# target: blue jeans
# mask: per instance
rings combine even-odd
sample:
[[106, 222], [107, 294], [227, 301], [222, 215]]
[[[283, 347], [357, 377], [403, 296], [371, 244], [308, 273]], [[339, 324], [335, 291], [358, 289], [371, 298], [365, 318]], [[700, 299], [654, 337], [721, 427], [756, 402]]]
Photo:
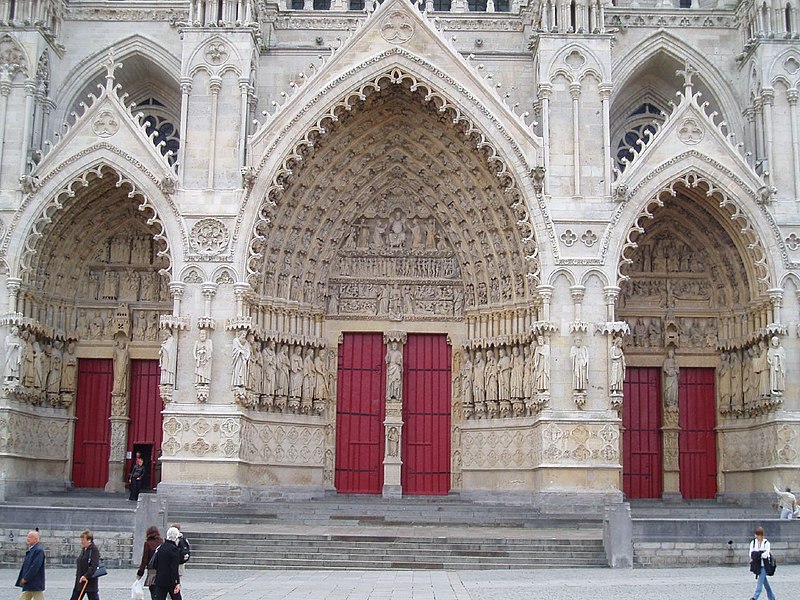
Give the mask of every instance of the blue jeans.
[[758, 600], [762, 590], [762, 586], [766, 590], [767, 594], [768, 600], [775, 600], [775, 596], [771, 589], [768, 581], [765, 567], [762, 565], [761, 570], [758, 578], [756, 588], [753, 597], [754, 600]]

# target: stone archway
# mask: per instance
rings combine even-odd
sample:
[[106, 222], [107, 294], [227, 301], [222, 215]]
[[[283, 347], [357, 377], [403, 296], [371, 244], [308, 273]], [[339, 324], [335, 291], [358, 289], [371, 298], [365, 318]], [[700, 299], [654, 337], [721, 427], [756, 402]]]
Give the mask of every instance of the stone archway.
[[[778, 396], [758, 389], [757, 379], [766, 376], [766, 341], [774, 335], [786, 334], [776, 320], [768, 290], [770, 269], [763, 259], [763, 249], [751, 228], [738, 222], [743, 217], [721, 191], [694, 172], [673, 182], [645, 208], [628, 238], [619, 270], [622, 279], [617, 314], [631, 325], [626, 351], [630, 368], [625, 396], [625, 457], [623, 471], [625, 492], [635, 498], [677, 494], [687, 497], [714, 497], [725, 484], [717, 468], [716, 430], [722, 420], [769, 411], [780, 403]], [[655, 487], [641, 488], [636, 480], [656, 482]]]
[[[22, 357], [19, 378], [4, 381], [4, 397], [21, 404], [27, 426], [52, 429], [50, 422], [66, 422], [67, 430], [57, 443], [60, 465], [58, 473], [48, 453], [31, 450], [25, 454], [41, 469], [42, 484], [64, 485], [75, 479], [77, 485], [122, 490], [129, 424], [129, 391], [140, 383], [135, 374], [143, 370], [129, 362], [132, 356], [142, 362], [156, 357], [160, 316], [172, 309], [167, 272], [171, 262], [163, 225], [147, 197], [115, 169], [103, 163], [81, 174], [50, 196], [32, 220], [29, 232], [15, 232], [26, 239], [15, 262], [19, 276], [8, 280], [11, 310], [3, 324], [19, 333]], [[155, 420], [162, 407], [159, 397], [151, 394], [149, 410]], [[74, 448], [75, 464], [98, 476], [88, 478], [72, 469]], [[153, 457], [160, 442], [160, 429], [150, 442]], [[158, 389], [150, 368], [148, 384], [151, 392]], [[37, 459], [47, 459], [38, 466]]]
[[[439, 106], [436, 97], [414, 84], [413, 79], [393, 70], [365, 92], [362, 100], [341, 113], [292, 166], [291, 176], [281, 180], [263, 205], [254, 243], [260, 259], [251, 254], [248, 267], [255, 294], [249, 301], [249, 316], [240, 325], [251, 332], [250, 344], [263, 354], [262, 365], [277, 363], [277, 391], [266, 394], [258, 376], [240, 386], [240, 403], [272, 412], [323, 414], [329, 425], [325, 454], [325, 482], [332, 486], [335, 437], [336, 383], [327, 386], [330, 397], [318, 404], [315, 392], [291, 391], [292, 356], [300, 372], [302, 363], [312, 364], [324, 354], [330, 373], [337, 373], [335, 345], [339, 332], [371, 332], [391, 335], [385, 340], [405, 339], [405, 335], [448, 335], [452, 354], [452, 391], [448, 383], [446, 405], [461, 417], [460, 375], [461, 352], [491, 354], [503, 364], [516, 348], [519, 362], [536, 318], [530, 269], [536, 254], [528, 248], [533, 239], [523, 239], [520, 212], [524, 209], [516, 183], [483, 138], [473, 140], [474, 131]], [[513, 413], [510, 398], [496, 399], [485, 416], [523, 416], [524, 406]], [[460, 456], [460, 438], [453, 436], [454, 455]], [[281, 390], [280, 364], [288, 374]], [[386, 438], [394, 445], [403, 444], [396, 439]]]

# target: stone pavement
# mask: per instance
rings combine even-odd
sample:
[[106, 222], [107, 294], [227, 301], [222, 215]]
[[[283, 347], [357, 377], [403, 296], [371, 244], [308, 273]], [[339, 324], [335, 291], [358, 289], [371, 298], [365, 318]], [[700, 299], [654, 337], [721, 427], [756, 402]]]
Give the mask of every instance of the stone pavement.
[[[752, 596], [755, 581], [744, 563], [738, 567], [707, 567], [676, 569], [619, 570], [603, 569], [549, 569], [518, 571], [300, 571], [189, 570], [185, 579], [184, 599], [190, 600], [428, 600], [628, 600], [746, 600]], [[128, 600], [136, 570], [113, 569], [101, 581], [101, 600]], [[800, 565], [779, 565], [778, 572], [770, 579], [778, 600], [786, 600], [795, 597], [800, 586]], [[68, 600], [70, 592], [73, 570], [50, 568], [47, 572], [47, 600]], [[13, 585], [17, 570], [0, 570], [0, 577], [5, 583], [0, 589], [0, 600], [17, 600], [19, 593]]]

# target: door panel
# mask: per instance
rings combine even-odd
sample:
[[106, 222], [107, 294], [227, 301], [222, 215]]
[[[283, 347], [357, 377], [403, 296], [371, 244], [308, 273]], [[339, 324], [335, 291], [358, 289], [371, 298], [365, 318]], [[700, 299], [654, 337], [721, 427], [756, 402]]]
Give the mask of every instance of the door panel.
[[113, 361], [109, 359], [79, 359], [76, 399], [76, 420], [75, 427], [72, 476], [74, 487], [85, 488], [103, 488], [108, 481], [108, 463], [110, 455], [110, 423], [111, 393], [113, 385]]
[[341, 493], [379, 494], [382, 490], [383, 482], [385, 396], [385, 371], [384, 362], [386, 350], [381, 333], [349, 333], [343, 335], [343, 341], [339, 348], [337, 388], [337, 415], [335, 487]]
[[[127, 449], [134, 458], [136, 450], [141, 451], [144, 459], [148, 478], [143, 489], [151, 488], [155, 480], [154, 467], [162, 439], [162, 403], [159, 392], [160, 370], [158, 360], [132, 360], [130, 368], [130, 404], [129, 413], [130, 421], [128, 435]], [[132, 461], [128, 461], [126, 473], [130, 470]]]
[[623, 432], [623, 491], [628, 499], [643, 498], [660, 498], [663, 490], [662, 438], [660, 429], [661, 425], [661, 370], [657, 368], [631, 367], [626, 370], [624, 386]]
[[409, 334], [404, 349], [403, 402], [403, 430], [401, 483], [404, 495], [429, 495], [446, 494], [450, 491], [451, 411], [451, 354], [446, 335], [432, 334]]
[[679, 447], [680, 487], [682, 496], [687, 499], [698, 498], [715, 498], [717, 491], [716, 479], [717, 468], [715, 421], [715, 370], [711, 368], [681, 368], [679, 375], [679, 422], [680, 426]]

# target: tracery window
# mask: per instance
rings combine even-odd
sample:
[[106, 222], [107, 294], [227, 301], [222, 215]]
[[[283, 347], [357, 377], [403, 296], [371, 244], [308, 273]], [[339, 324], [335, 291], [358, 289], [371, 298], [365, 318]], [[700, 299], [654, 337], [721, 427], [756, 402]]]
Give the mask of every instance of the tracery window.
[[433, 0], [433, 11], [449, 12], [451, 9], [451, 0]]
[[167, 111], [165, 106], [160, 102], [153, 98], [150, 98], [138, 103], [136, 108], [145, 114], [143, 121], [148, 135], [156, 132], [153, 142], [157, 147], [161, 142], [165, 142], [161, 149], [162, 154], [166, 155], [170, 150], [172, 153], [168, 159], [170, 164], [174, 164], [177, 159], [177, 155], [180, 144], [179, 132], [177, 128], [172, 122], [172, 118]]
[[630, 114], [623, 132], [617, 145], [616, 154], [616, 165], [620, 172], [624, 171], [626, 164], [623, 159], [633, 160], [634, 150], [640, 151], [639, 141], [647, 142], [646, 132], [655, 133], [658, 124], [663, 123], [664, 119], [661, 109], [649, 102], [645, 102]]

